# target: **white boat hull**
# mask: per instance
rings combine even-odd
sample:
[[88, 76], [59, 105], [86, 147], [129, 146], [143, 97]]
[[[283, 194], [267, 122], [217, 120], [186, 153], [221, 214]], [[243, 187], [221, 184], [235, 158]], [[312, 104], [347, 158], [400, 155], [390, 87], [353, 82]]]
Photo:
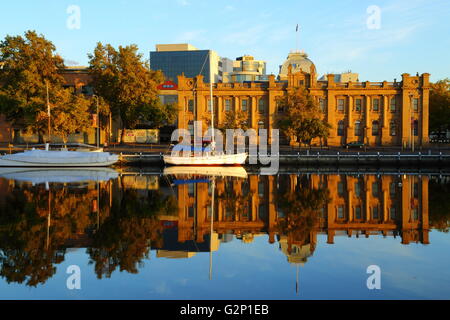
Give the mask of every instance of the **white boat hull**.
[[120, 158], [116, 155], [104, 152], [87, 152], [65, 151], [55, 151], [33, 150], [21, 153], [4, 155], [0, 157], [0, 167], [102, 167], [109, 166], [117, 162]]
[[244, 164], [247, 158], [247, 153], [239, 153], [237, 154], [228, 154], [212, 155], [192, 156], [186, 157], [180, 156], [164, 155], [163, 159], [166, 164], [175, 165], [195, 165], [199, 166], [204, 165], [240, 165]]

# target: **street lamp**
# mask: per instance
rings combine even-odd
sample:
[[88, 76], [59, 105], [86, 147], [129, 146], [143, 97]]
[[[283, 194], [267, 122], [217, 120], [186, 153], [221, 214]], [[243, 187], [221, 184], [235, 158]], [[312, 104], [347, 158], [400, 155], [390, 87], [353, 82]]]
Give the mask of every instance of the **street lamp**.
[[99, 121], [99, 105], [98, 101], [99, 97], [97, 95], [93, 95], [94, 98], [96, 98], [96, 108], [97, 120], [96, 137], [97, 148], [99, 148], [100, 142], [100, 134], [99, 130], [100, 126]]

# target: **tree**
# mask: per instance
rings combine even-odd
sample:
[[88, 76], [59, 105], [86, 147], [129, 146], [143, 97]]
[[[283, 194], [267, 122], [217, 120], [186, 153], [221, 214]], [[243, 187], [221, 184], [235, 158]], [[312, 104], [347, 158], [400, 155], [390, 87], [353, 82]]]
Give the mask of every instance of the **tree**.
[[236, 110], [238, 111], [228, 111], [225, 113], [225, 117], [224, 121], [220, 124], [218, 125], [218, 129], [225, 133], [226, 128], [227, 129], [241, 129], [245, 131], [249, 128], [247, 120], [248, 120], [248, 116], [247, 112], [240, 110]]
[[157, 128], [165, 124], [173, 121], [176, 114], [175, 106], [162, 104], [159, 99], [157, 87], [164, 79], [163, 74], [159, 71], [155, 71], [149, 70], [148, 63], [142, 60], [142, 54], [138, 54], [138, 47], [134, 45], [124, 47], [120, 46], [117, 50], [109, 44], [104, 45], [99, 42], [96, 47], [93, 53], [88, 55], [90, 60], [90, 72], [95, 93], [103, 98], [109, 104], [113, 114], [120, 116], [122, 123], [122, 127], [121, 142], [122, 142], [127, 128], [134, 128], [139, 121], [145, 121], [150, 122], [153, 127]]
[[450, 129], [450, 79], [446, 78], [435, 83], [431, 85], [430, 95], [429, 100], [430, 128], [430, 132], [436, 132], [441, 134]]
[[311, 142], [314, 138], [325, 139], [329, 136], [329, 129], [332, 127], [327, 122], [319, 117], [320, 111], [318, 106], [314, 99], [306, 88], [300, 87], [289, 91], [283, 96], [277, 100], [278, 107], [283, 111], [277, 116], [276, 123], [279, 129], [288, 137], [295, 138], [298, 142], [306, 144], [310, 146]]
[[[34, 31], [27, 31], [24, 36], [6, 36], [4, 40], [0, 42], [0, 99], [0, 112], [14, 125], [38, 134], [41, 141], [48, 128], [47, 101], [47, 86], [49, 90], [49, 101], [56, 118], [51, 123], [52, 133], [62, 134], [67, 140], [67, 134], [83, 129], [89, 116], [84, 110], [84, 106], [87, 102], [81, 96], [76, 98], [71, 96], [68, 89], [63, 89], [64, 78], [57, 72], [64, 68], [63, 59], [55, 53], [55, 46], [48, 40]], [[70, 119], [70, 124], [66, 126], [60, 123]]]

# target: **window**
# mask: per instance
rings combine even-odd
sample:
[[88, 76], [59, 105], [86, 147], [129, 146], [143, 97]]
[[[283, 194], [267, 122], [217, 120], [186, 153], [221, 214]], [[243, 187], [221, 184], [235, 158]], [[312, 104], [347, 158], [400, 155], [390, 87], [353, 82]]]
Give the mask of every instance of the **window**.
[[358, 206], [354, 208], [355, 219], [359, 219], [358, 220], [362, 219], [362, 213], [361, 206]]
[[264, 98], [260, 98], [258, 102], [258, 112], [261, 114], [265, 114], [266, 112], [266, 100]]
[[341, 197], [345, 196], [344, 195], [344, 184], [341, 180], [339, 183], [338, 181], [338, 195]]
[[359, 98], [355, 100], [355, 111], [357, 112], [361, 112], [362, 106], [362, 99], [359, 99]]
[[188, 186], [188, 195], [189, 197], [193, 197], [195, 192], [195, 187], [194, 183], [189, 183]]
[[263, 181], [259, 181], [258, 186], [258, 191], [259, 197], [262, 197], [260, 198], [264, 197], [265, 189], [264, 183]]
[[282, 101], [277, 101], [276, 104], [277, 113], [281, 114], [282, 113], [284, 112], [284, 106]]
[[338, 111], [340, 112], [344, 112], [345, 104], [345, 100], [343, 99], [338, 99]]
[[412, 99], [413, 105], [413, 111], [417, 112], [418, 110], [419, 104], [419, 100], [418, 98], [414, 98]]
[[374, 206], [376, 207], [372, 207], [372, 219], [379, 219], [379, 210], [378, 206]]
[[418, 120], [414, 120], [413, 123], [413, 132], [414, 136], [418, 136]]
[[372, 193], [373, 197], [378, 197], [379, 193], [379, 186], [378, 182], [373, 182], [372, 185]]
[[92, 86], [82, 86], [81, 91], [81, 93], [87, 95], [91, 95], [93, 94], [93, 90]]
[[419, 218], [419, 214], [418, 209], [419, 208], [415, 207], [411, 210], [411, 217], [413, 221], [417, 221]]
[[361, 122], [359, 121], [355, 121], [354, 134], [356, 136], [361, 136], [362, 134], [361, 126]]
[[389, 207], [389, 215], [391, 220], [397, 219], [396, 218], [396, 209], [395, 207], [391, 207], [390, 209]]
[[372, 107], [373, 111], [374, 111], [378, 112], [380, 107], [380, 99], [378, 98], [374, 98], [373, 101], [373, 109]]
[[418, 198], [419, 190], [419, 185], [416, 181], [413, 185], [413, 192], [414, 198]]
[[390, 197], [394, 197], [396, 194], [396, 184], [395, 182], [391, 182], [390, 185], [389, 189], [390, 195]]
[[337, 211], [337, 218], [340, 219], [344, 219], [345, 215], [344, 214], [344, 206], [338, 206]]
[[243, 99], [241, 102], [241, 107], [242, 111], [247, 111], [248, 109], [247, 110], [248, 106], [248, 101], [247, 99]]
[[392, 112], [396, 112], [396, 98], [394, 97], [390, 99], [390, 111]]
[[325, 99], [321, 98], [319, 98], [319, 108], [321, 112], [326, 112], [326, 110]]
[[188, 216], [189, 218], [193, 218], [194, 217], [195, 209], [194, 207], [188, 207]]
[[355, 191], [355, 196], [359, 198], [360, 196], [361, 198], [361, 194], [363, 187], [363, 185], [361, 181], [357, 181], [359, 182], [355, 182], [355, 187], [354, 185]]
[[344, 136], [344, 122], [345, 121], [341, 120], [338, 122], [338, 126], [337, 135], [340, 136]]
[[231, 111], [231, 99], [225, 99], [225, 110], [226, 112]]
[[390, 136], [396, 136], [397, 128], [396, 123], [393, 119], [391, 122], [390, 120]]
[[379, 122], [377, 121], [373, 121], [372, 124], [372, 135], [374, 136], [378, 136], [379, 134]]
[[189, 99], [188, 102], [188, 111], [190, 112], [194, 112], [194, 101], [193, 99]]

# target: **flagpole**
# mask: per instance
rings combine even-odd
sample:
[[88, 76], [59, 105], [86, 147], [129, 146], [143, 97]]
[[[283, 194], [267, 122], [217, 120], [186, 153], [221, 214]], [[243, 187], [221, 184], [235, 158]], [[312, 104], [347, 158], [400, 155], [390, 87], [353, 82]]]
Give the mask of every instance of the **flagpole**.
[[298, 36], [298, 25], [297, 23], [296, 30], [296, 52], [298, 52], [298, 41], [299, 43]]

